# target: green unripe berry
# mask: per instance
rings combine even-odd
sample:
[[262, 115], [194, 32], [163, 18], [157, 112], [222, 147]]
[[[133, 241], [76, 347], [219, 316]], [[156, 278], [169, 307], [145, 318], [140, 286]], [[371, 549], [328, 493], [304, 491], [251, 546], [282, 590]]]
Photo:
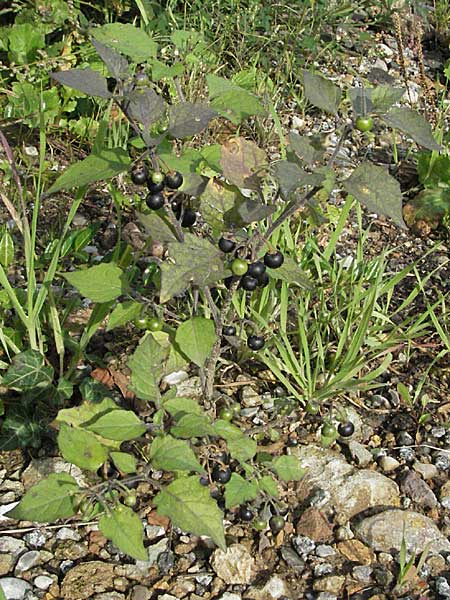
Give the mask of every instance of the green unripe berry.
[[151, 176], [151, 180], [154, 184], [158, 184], [163, 182], [165, 177], [165, 175], [160, 171], [154, 171]]
[[149, 331], [156, 332], [161, 331], [163, 328], [163, 321], [157, 317], [156, 316], [147, 319], [147, 327], [146, 327]]
[[355, 126], [359, 131], [364, 132], [368, 132], [372, 130], [374, 123], [373, 119], [370, 117], [359, 116], [356, 120], [355, 122]]
[[247, 261], [244, 260], [239, 258], [235, 258], [237, 259], [234, 259], [231, 265], [231, 269], [234, 275], [239, 276], [244, 276], [248, 269], [248, 265]]

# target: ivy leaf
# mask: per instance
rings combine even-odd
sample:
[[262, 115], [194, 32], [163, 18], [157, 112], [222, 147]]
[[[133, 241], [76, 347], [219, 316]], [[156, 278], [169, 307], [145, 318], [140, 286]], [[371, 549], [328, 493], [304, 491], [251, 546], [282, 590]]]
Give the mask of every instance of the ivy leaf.
[[139, 316], [142, 310], [142, 306], [140, 303], [133, 301], [129, 301], [118, 304], [111, 313], [109, 317], [108, 322], [106, 329], [107, 332], [115, 328], [120, 327], [126, 324], [134, 319]]
[[198, 366], [202, 367], [210, 354], [215, 342], [217, 338], [215, 331], [214, 320], [202, 317], [194, 317], [180, 324], [175, 335], [175, 340], [179, 347], [180, 351], [184, 354], [193, 362]]
[[78, 488], [76, 481], [72, 476], [66, 473], [52, 473], [46, 478], [42, 480], [26, 492], [19, 504], [6, 514], [8, 518], [38, 522], [51, 522], [61, 518], [67, 518], [72, 516], [76, 513], [73, 494]]
[[258, 491], [257, 485], [253, 482], [248, 481], [236, 473], [233, 473], [229, 482], [225, 486], [225, 505], [227, 509], [229, 509], [239, 505], [253, 500], [256, 498]]
[[284, 455], [274, 459], [271, 466], [278, 476], [284, 481], [298, 481], [302, 479], [305, 473], [304, 469], [301, 467], [299, 459], [297, 457], [290, 455]]
[[393, 128], [397, 128], [410, 137], [418, 144], [430, 150], [437, 151], [441, 151], [441, 147], [436, 141], [433, 136], [431, 125], [425, 118], [416, 111], [405, 107], [393, 107], [384, 117], [386, 123]]
[[128, 105], [128, 110], [131, 116], [137, 121], [142, 124], [147, 128], [153, 123], [159, 120], [165, 112], [165, 104], [163, 99], [153, 89], [149, 88], [139, 89], [139, 88], [127, 95]]
[[107, 449], [99, 443], [94, 434], [84, 430], [71, 427], [62, 422], [58, 435], [58, 446], [61, 453], [65, 460], [78, 466], [83, 469], [86, 469], [94, 472], [106, 461], [108, 454]]
[[135, 473], [137, 468], [136, 461], [135, 457], [125, 452], [110, 452], [110, 456], [114, 464], [118, 470], [124, 473]]
[[108, 513], [103, 514], [100, 518], [99, 523], [99, 529], [104, 534], [107, 539], [111, 540], [116, 547], [126, 554], [138, 560], [148, 561], [147, 552], [143, 544], [144, 530], [141, 520], [138, 516], [132, 509], [121, 504], [119, 504]]
[[192, 471], [204, 473], [204, 469], [198, 461], [193, 451], [186, 441], [182, 440], [178, 440], [169, 435], [162, 437], [158, 437], [153, 440], [150, 450], [150, 460], [153, 468], [157, 470], [176, 471]]
[[169, 109], [169, 132], [172, 137], [177, 138], [181, 138], [190, 137], [199, 133], [205, 129], [212, 118], [216, 116], [217, 112], [205, 104], [197, 103], [184, 102], [176, 105], [172, 105]]
[[226, 274], [222, 252], [207, 239], [198, 237], [190, 233], [186, 233], [184, 243], [174, 242], [168, 244], [168, 251], [171, 261], [164, 261], [161, 266], [161, 281], [160, 302], [165, 303], [174, 296], [184, 291], [190, 284], [204, 287], [224, 278]]
[[133, 439], [142, 435], [146, 430], [146, 426], [137, 416], [134, 412], [128, 410], [116, 409], [100, 416], [93, 422], [85, 426], [88, 430], [98, 434], [108, 439], [118, 441], [124, 441]]
[[168, 347], [164, 347], [157, 342], [153, 335], [147, 334], [128, 361], [128, 365], [131, 370], [131, 384], [130, 388], [140, 399], [151, 401], [157, 404], [160, 398], [159, 383], [163, 375], [165, 362], [169, 351]]
[[44, 364], [45, 358], [39, 351], [30, 349], [20, 353], [14, 356], [6, 374], [3, 376], [2, 385], [21, 392], [32, 390], [37, 388], [41, 389], [50, 386], [53, 380], [53, 368]]
[[112, 301], [123, 294], [124, 281], [123, 272], [118, 266], [113, 263], [104, 263], [85, 269], [63, 274], [64, 278], [72, 285], [85, 297], [89, 298], [91, 301], [100, 303]]
[[402, 228], [406, 228], [403, 218], [402, 211], [402, 196], [399, 183], [383, 168], [369, 163], [364, 163], [355, 169], [351, 176], [343, 182], [343, 186], [346, 191], [367, 207], [370, 211], [390, 217], [396, 224]]
[[208, 535], [222, 550], [226, 551], [226, 546], [223, 528], [223, 515], [210, 495], [209, 490], [201, 485], [197, 477], [183, 477], [175, 480], [156, 496], [154, 500], [159, 514], [170, 518], [173, 524], [185, 531], [198, 535]]
[[341, 96], [341, 90], [329, 80], [319, 75], [303, 70], [303, 83], [307, 100], [316, 107], [327, 112], [337, 115]]
[[111, 48], [103, 44], [99, 41], [93, 38], [91, 41], [100, 57], [105, 64], [109, 72], [114, 78], [119, 80], [125, 78], [128, 74], [130, 65], [126, 59], [120, 54]]
[[249, 141], [242, 137], [237, 137], [229, 140], [221, 146], [221, 154], [220, 165], [223, 171], [223, 174], [228, 181], [240, 188], [252, 189], [257, 190], [260, 188], [261, 180], [267, 171], [267, 158], [265, 152], [261, 149], [253, 142]]
[[129, 57], [134, 62], [140, 63], [146, 61], [147, 59], [155, 56], [157, 52], [157, 45], [147, 33], [141, 28], [133, 26], [132, 24], [116, 22], [104, 25], [95, 29], [93, 32], [96, 39], [102, 43]]
[[61, 84], [72, 88], [82, 92], [90, 96], [96, 96], [107, 99], [113, 96], [108, 90], [106, 78], [96, 71], [89, 68], [83, 69], [70, 69], [65, 71], [55, 72], [51, 74], [52, 78]]
[[172, 427], [170, 431], [172, 435], [178, 438], [184, 438], [188, 439], [194, 437], [201, 437], [209, 435], [214, 435], [215, 431], [209, 419], [206, 415], [198, 414], [194, 414], [185, 414], [178, 419], [176, 425]]

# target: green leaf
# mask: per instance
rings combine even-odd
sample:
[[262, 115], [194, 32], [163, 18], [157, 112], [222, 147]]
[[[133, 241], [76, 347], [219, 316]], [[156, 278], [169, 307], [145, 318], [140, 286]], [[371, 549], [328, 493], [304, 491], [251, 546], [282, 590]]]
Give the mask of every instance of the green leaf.
[[303, 70], [303, 83], [307, 100], [316, 107], [327, 112], [337, 115], [339, 105], [341, 97], [341, 90], [330, 81], [322, 76]]
[[223, 515], [216, 503], [210, 496], [209, 490], [201, 485], [196, 476], [178, 478], [157, 495], [154, 500], [159, 514], [170, 518], [173, 524], [185, 531], [198, 535], [208, 535], [221, 549], [226, 550], [226, 546], [223, 528]]
[[167, 78], [181, 77], [184, 72], [184, 66], [182, 62], [175, 63], [174, 65], [169, 66], [164, 63], [157, 60], [156, 58], [151, 61], [152, 71], [152, 81], [158, 81]]
[[147, 128], [153, 123], [159, 120], [165, 113], [165, 104], [163, 99], [151, 88], [146, 88], [142, 89], [138, 88], [129, 94], [128, 95], [128, 110], [131, 117], [138, 122], [142, 124]]
[[192, 471], [204, 473], [204, 469], [198, 461], [191, 447], [183, 440], [178, 440], [169, 435], [162, 437], [158, 437], [153, 440], [150, 450], [150, 460], [153, 468], [157, 470], [176, 471]]
[[137, 468], [136, 461], [135, 457], [130, 454], [123, 452], [110, 452], [110, 456], [114, 464], [118, 470], [124, 473], [135, 473]]
[[162, 403], [162, 407], [173, 416], [176, 420], [185, 413], [192, 414], [202, 414], [203, 410], [197, 401], [193, 398], [177, 397], [165, 399], [163, 396]]
[[26, 492], [17, 506], [7, 513], [6, 516], [13, 519], [37, 522], [51, 522], [61, 518], [67, 518], [73, 516], [76, 512], [74, 505], [74, 496], [70, 494], [74, 492], [78, 489], [75, 479], [70, 475], [66, 473], [52, 473], [46, 478], [42, 480]]
[[71, 69], [52, 73], [51, 77], [61, 84], [82, 92], [90, 96], [96, 96], [107, 99], [113, 96], [108, 90], [106, 78], [96, 71], [89, 68], [84, 69]]
[[117, 52], [111, 48], [94, 39], [91, 40], [91, 41], [100, 57], [105, 64], [109, 72], [114, 78], [119, 79], [126, 78], [130, 66], [127, 60]]
[[228, 421], [219, 419], [214, 424], [214, 428], [217, 435], [223, 438], [228, 441], [238, 438], [239, 440], [243, 434], [239, 428]]
[[431, 150], [440, 151], [442, 148], [436, 141], [433, 136], [432, 129], [430, 123], [426, 121], [424, 117], [414, 110], [404, 107], [393, 107], [384, 117], [385, 122], [393, 128], [399, 129], [418, 144]]
[[126, 554], [138, 560], [144, 561], [148, 560], [148, 555], [143, 543], [144, 531], [142, 521], [132, 509], [120, 504], [113, 508], [110, 513], [106, 513], [100, 517], [99, 524], [100, 531], [104, 534], [107, 539], [111, 540], [116, 547]]
[[81, 405], [68, 409], [61, 409], [58, 413], [56, 420], [59, 423], [66, 423], [75, 427], [81, 426], [91, 421], [101, 415], [115, 409], [120, 410], [117, 404], [110, 398], [105, 397], [101, 401], [97, 402], [84, 401]]
[[180, 438], [184, 438], [201, 437], [215, 434], [215, 430], [207, 416], [198, 414], [189, 413], [180, 417], [177, 421], [176, 425], [172, 427], [170, 431], [173, 436]]
[[12, 263], [14, 259], [14, 244], [13, 239], [8, 229], [5, 229], [1, 237], [0, 242], [0, 263], [3, 267], [8, 268]]
[[138, 63], [146, 61], [147, 59], [155, 56], [157, 52], [157, 44], [147, 34], [144, 30], [127, 23], [120, 23], [119, 22], [104, 25], [93, 30], [94, 37], [102, 43], [129, 57], [133, 61]]
[[168, 244], [168, 253], [171, 261], [164, 261], [161, 266], [161, 281], [160, 302], [165, 303], [174, 296], [184, 291], [190, 284], [204, 287], [224, 278], [226, 271], [221, 251], [208, 240], [186, 232], [184, 243], [174, 242]]
[[364, 163], [355, 169], [351, 176], [343, 182], [343, 186], [346, 191], [367, 207], [370, 211], [390, 217], [399, 227], [406, 228], [403, 218], [402, 211], [402, 196], [399, 183], [383, 168], [369, 163]]
[[274, 478], [268, 475], [265, 475], [258, 480], [258, 488], [275, 498], [278, 498], [279, 492], [277, 483]]
[[226, 231], [232, 228], [236, 220], [233, 216], [233, 210], [235, 206], [242, 202], [244, 198], [238, 189], [223, 182], [217, 179], [210, 178], [203, 192], [200, 197], [200, 211], [205, 222], [209, 224], [216, 233]]
[[242, 137], [233, 137], [221, 146], [221, 155], [220, 164], [222, 168], [224, 177], [231, 183], [235, 185], [239, 188], [253, 189], [258, 190], [261, 184], [261, 180], [267, 171], [267, 157], [264, 151], [258, 147], [255, 143]]
[[229, 509], [244, 503], [255, 499], [257, 495], [258, 491], [257, 485], [253, 482], [249, 482], [239, 475], [235, 473], [233, 473], [229, 482], [225, 486], [225, 505], [227, 509]]
[[138, 213], [137, 216], [140, 223], [144, 226], [152, 240], [157, 241], [161, 243], [176, 242], [177, 238], [174, 229], [165, 216], [153, 212], [149, 214]]
[[107, 326], [105, 331], [109, 331], [115, 328], [120, 327], [126, 324], [134, 319], [139, 316], [142, 310], [142, 306], [140, 303], [133, 301], [129, 301], [118, 304], [111, 313], [109, 317]]
[[296, 285], [306, 290], [310, 291], [314, 289], [314, 285], [305, 273], [291, 257], [286, 256], [283, 265], [276, 269], [272, 269], [268, 268], [267, 271], [270, 276], [275, 279], [279, 279], [290, 285]]
[[405, 90], [402, 88], [398, 88], [383, 84], [371, 89], [372, 113], [383, 113], [390, 109], [392, 105], [400, 101], [404, 94]]
[[239, 125], [246, 118], [253, 115], [265, 115], [266, 111], [264, 107], [256, 96], [252, 93], [240, 87], [225, 79], [215, 75], [209, 74], [206, 77], [211, 105], [219, 114], [228, 119], [236, 125]]
[[274, 163], [272, 167], [274, 172], [274, 174], [280, 188], [281, 195], [284, 199], [288, 199], [289, 196], [300, 187], [308, 184], [311, 174], [306, 172], [306, 171], [293, 162], [285, 160], [281, 160]]
[[110, 149], [103, 149], [97, 154], [92, 154], [83, 160], [73, 164], [69, 167], [64, 172], [45, 193], [43, 197], [47, 196], [63, 189], [78, 188], [100, 180], [108, 180], [121, 173], [128, 170], [131, 160], [128, 153], [122, 148], [114, 148]]
[[243, 463], [248, 460], [252, 459], [255, 455], [257, 450], [257, 442], [251, 438], [241, 433], [241, 437], [232, 438], [227, 440], [227, 446], [231, 456], [240, 462]]
[[23, 23], [15, 23], [9, 31], [6, 26], [2, 26], [2, 34], [8, 36], [8, 60], [13, 63], [24, 65], [34, 62], [37, 58], [39, 49], [45, 48], [45, 40], [44, 31], [34, 23], [29, 22]]
[[118, 266], [113, 263], [104, 263], [85, 269], [62, 274], [70, 284], [77, 288], [81, 295], [88, 298], [94, 302], [102, 303], [111, 301], [123, 294], [124, 281], [123, 272]]
[[3, 378], [2, 385], [21, 392], [32, 390], [36, 388], [45, 388], [51, 385], [53, 378], [53, 368], [50, 366], [45, 366], [45, 358], [38, 350], [27, 350], [18, 354], [13, 358], [10, 366]]
[[304, 469], [301, 467], [299, 459], [297, 457], [290, 455], [284, 455], [274, 459], [272, 463], [272, 468], [281, 479], [286, 482], [291, 481], [298, 481], [302, 479], [305, 473]]
[[169, 111], [169, 132], [172, 137], [177, 138], [181, 138], [190, 137], [199, 133], [205, 129], [211, 120], [217, 115], [216, 111], [205, 104], [197, 103], [184, 102], [179, 104], [170, 106]]
[[61, 453], [65, 460], [85, 469], [95, 472], [106, 461], [108, 454], [107, 449], [99, 443], [94, 434], [82, 429], [74, 428], [62, 422], [58, 435], [58, 446]]
[[94, 422], [86, 425], [86, 429], [94, 432], [110, 440], [123, 441], [134, 439], [142, 435], [146, 430], [146, 426], [137, 416], [134, 412], [120, 409], [116, 409], [99, 416]]
[[160, 395], [159, 384], [164, 372], [164, 365], [168, 355], [169, 349], [159, 344], [153, 335], [147, 334], [136, 349], [128, 361], [128, 366], [131, 370], [131, 384], [130, 388], [140, 399], [151, 401], [158, 405]]
[[201, 317], [194, 317], [180, 324], [176, 332], [175, 340], [178, 345], [180, 350], [184, 354], [193, 362], [201, 368], [210, 354], [217, 338], [215, 331], [214, 320]]
[[1, 586], [1, 580], [0, 582], [0, 600], [7, 600], [5, 593], [3, 592], [3, 588]]
[[294, 153], [298, 160], [307, 165], [311, 165], [315, 162], [320, 161], [324, 153], [323, 149], [315, 146], [310, 136], [302, 136], [296, 132], [290, 132], [288, 136], [290, 148]]

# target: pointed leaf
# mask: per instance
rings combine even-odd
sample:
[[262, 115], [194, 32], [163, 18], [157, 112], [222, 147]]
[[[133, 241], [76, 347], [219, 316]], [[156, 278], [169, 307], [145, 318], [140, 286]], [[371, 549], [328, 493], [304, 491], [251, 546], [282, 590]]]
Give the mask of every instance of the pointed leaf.
[[275, 480], [272, 476], [267, 475], [262, 477], [258, 481], [258, 487], [263, 491], [275, 498], [278, 498], [279, 494], [277, 482]]
[[393, 107], [384, 117], [385, 121], [392, 127], [400, 130], [408, 136], [412, 138], [416, 143], [430, 150], [440, 151], [442, 148], [436, 141], [433, 136], [431, 125], [424, 117], [417, 112], [409, 108], [403, 107]]
[[67, 518], [73, 516], [76, 512], [74, 504], [74, 496], [70, 495], [79, 489], [74, 477], [66, 473], [52, 473], [46, 478], [42, 480], [26, 492], [17, 506], [5, 514], [10, 518], [20, 520], [26, 520], [36, 522], [50, 522], [62, 518]]
[[61, 453], [65, 460], [78, 466], [83, 469], [86, 469], [94, 472], [106, 461], [108, 454], [107, 449], [99, 443], [94, 434], [79, 428], [74, 428], [62, 423], [58, 435], [58, 446]]
[[157, 495], [154, 500], [159, 514], [169, 517], [175, 526], [197, 535], [208, 535], [221, 549], [225, 550], [226, 546], [223, 528], [223, 515], [216, 503], [210, 496], [209, 490], [201, 485], [197, 476], [178, 478]]
[[100, 57], [105, 64], [109, 72], [114, 78], [119, 80], [125, 78], [129, 71], [130, 66], [127, 60], [120, 54], [111, 48], [103, 44], [99, 41], [93, 38], [91, 41]]
[[44, 357], [38, 350], [28, 350], [18, 354], [13, 358], [10, 366], [3, 378], [2, 384], [12, 389], [23, 392], [39, 388], [45, 388], [51, 385], [53, 378], [53, 368], [44, 364]]
[[118, 470], [124, 473], [136, 473], [137, 466], [135, 457], [125, 452], [110, 452], [110, 456], [114, 464]]
[[261, 149], [253, 142], [241, 137], [237, 138], [232, 138], [221, 146], [221, 155], [220, 164], [222, 168], [224, 177], [231, 183], [235, 185], [239, 188], [253, 189], [257, 190], [260, 186], [262, 177], [267, 173], [267, 158], [265, 152]]
[[256, 498], [258, 491], [256, 483], [248, 481], [236, 473], [233, 473], [229, 482], [225, 486], [225, 505], [227, 509], [229, 509], [244, 503], [252, 501]]
[[91, 421], [95, 418], [112, 410], [119, 409], [119, 406], [110, 398], [105, 397], [99, 402], [84, 401], [81, 405], [68, 409], [63, 409], [59, 411], [56, 420], [59, 423], [66, 423], [75, 427], [81, 426]]
[[160, 396], [159, 384], [164, 372], [164, 365], [168, 355], [168, 347], [164, 347], [157, 342], [153, 335], [147, 334], [128, 361], [128, 365], [131, 370], [131, 384], [130, 388], [140, 399], [151, 401], [158, 404]]
[[172, 226], [165, 217], [153, 212], [149, 214], [138, 213], [137, 216], [139, 221], [147, 231], [152, 240], [163, 243], [176, 242], [177, 238], [174, 230]]
[[212, 118], [216, 116], [217, 112], [205, 104], [185, 102], [176, 105], [172, 105], [169, 109], [169, 132], [172, 137], [179, 138], [189, 137], [197, 134], [204, 130], [207, 126]]
[[62, 84], [82, 92], [90, 96], [96, 96], [107, 99], [113, 95], [108, 90], [106, 78], [99, 73], [89, 68], [84, 69], [70, 69], [65, 71], [55, 72], [51, 74], [52, 78]]
[[110, 514], [106, 513], [100, 517], [99, 526], [100, 531], [104, 534], [107, 539], [111, 540], [116, 547], [126, 554], [138, 560], [148, 561], [147, 552], [143, 544], [144, 532], [143, 524], [138, 516], [132, 509], [121, 504], [111, 510]]
[[14, 242], [9, 230], [5, 229], [1, 237], [0, 242], [0, 263], [3, 267], [8, 268], [12, 263], [14, 259]]
[[155, 56], [157, 52], [157, 45], [147, 33], [142, 28], [136, 27], [128, 23], [121, 23], [117, 22], [104, 25], [93, 30], [94, 37], [102, 43], [129, 57], [134, 62], [140, 63], [146, 61], [147, 59]]
[[255, 455], [257, 450], [257, 442], [251, 438], [241, 433], [241, 437], [232, 438], [227, 440], [227, 446], [231, 456], [237, 460], [242, 463], [252, 459]]
[[66, 280], [78, 290], [82, 296], [89, 298], [91, 301], [100, 303], [112, 301], [123, 294], [123, 272], [118, 266], [113, 263], [103, 263], [86, 269], [63, 274]]
[[128, 110], [132, 118], [142, 124], [147, 128], [153, 123], [159, 120], [165, 112], [165, 104], [163, 99], [152, 88], [147, 88], [141, 89], [136, 89], [127, 96], [128, 103]]
[[162, 437], [158, 437], [153, 440], [150, 450], [150, 460], [153, 468], [157, 470], [176, 471], [192, 471], [204, 473], [204, 469], [198, 461], [193, 451], [186, 441], [182, 440], [178, 440], [169, 435]]
[[290, 132], [288, 137], [289, 139], [290, 148], [295, 154], [300, 161], [307, 165], [311, 165], [315, 162], [319, 161], [323, 156], [324, 152], [322, 148], [315, 147], [311, 136], [302, 136], [295, 132]]
[[147, 429], [145, 425], [137, 416], [133, 411], [117, 409], [102, 415], [93, 422], [86, 426], [87, 429], [96, 433], [108, 439], [119, 441], [124, 441], [133, 439], [142, 435]]
[[402, 196], [399, 183], [383, 168], [369, 163], [366, 163], [359, 166], [343, 184], [345, 190], [363, 204], [367, 206], [370, 211], [390, 217], [399, 227], [406, 228], [402, 214]]
[[205, 222], [209, 224], [216, 233], [222, 232], [231, 229], [236, 219], [233, 219], [233, 209], [243, 201], [243, 197], [238, 189], [223, 182], [217, 179], [212, 178], [208, 182], [205, 189], [200, 197], [200, 211]]
[[178, 397], [174, 397], [176, 398], [163, 399], [162, 403], [162, 407], [173, 416], [176, 420], [185, 413], [196, 414], [202, 414], [202, 408], [196, 400], [192, 398]]
[[400, 101], [403, 96], [405, 91], [403, 88], [393, 87], [389, 85], [380, 85], [371, 90], [372, 110], [375, 113], [381, 114], [390, 109], [392, 105]]
[[201, 367], [203, 366], [211, 351], [217, 338], [215, 331], [214, 320], [201, 317], [194, 317], [180, 324], [176, 332], [175, 339], [182, 353], [186, 355], [191, 361]]
[[284, 481], [298, 481], [302, 479], [305, 473], [304, 469], [301, 466], [298, 457], [290, 455], [284, 455], [274, 459], [271, 466], [278, 476]]
[[237, 85], [219, 76], [210, 74], [206, 76], [211, 106], [221, 115], [229, 120], [236, 125], [240, 124], [246, 118], [253, 115], [266, 115], [266, 110], [256, 95]]
[[139, 316], [142, 310], [142, 306], [140, 303], [133, 301], [126, 301], [128, 302], [119, 303], [114, 309], [111, 313], [109, 317], [107, 326], [105, 331], [110, 331], [115, 328], [120, 327], [126, 324], [134, 319]]
[[189, 439], [195, 437], [203, 437], [209, 435], [214, 435], [215, 431], [209, 419], [206, 415], [196, 414], [185, 414], [178, 419], [176, 425], [172, 427], [170, 431], [172, 435], [178, 438], [184, 438]]
[[341, 97], [341, 90], [329, 80], [319, 75], [303, 70], [303, 83], [305, 90], [305, 96], [309, 102], [318, 108], [327, 112], [337, 115], [339, 105]]
[[217, 435], [225, 439], [227, 442], [236, 438], [240, 439], [243, 434], [239, 428], [228, 421], [220, 419], [214, 423], [214, 427]]

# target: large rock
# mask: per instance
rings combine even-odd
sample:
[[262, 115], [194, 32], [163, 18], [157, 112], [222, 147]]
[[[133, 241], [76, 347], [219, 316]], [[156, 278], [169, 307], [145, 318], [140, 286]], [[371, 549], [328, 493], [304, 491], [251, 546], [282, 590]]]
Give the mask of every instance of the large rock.
[[373, 507], [396, 507], [400, 505], [400, 493], [396, 483], [380, 473], [366, 469], [358, 470], [346, 462], [342, 456], [330, 450], [315, 446], [308, 445], [293, 449], [305, 469], [308, 483], [310, 489], [315, 487], [326, 491], [330, 496], [330, 503], [336, 512], [336, 521], [342, 524], [361, 512]]
[[0, 579], [0, 587], [8, 600], [23, 600], [25, 597], [28, 591], [32, 590], [32, 585], [26, 581], [22, 579], [13, 577], [5, 577]]
[[114, 565], [98, 561], [92, 561], [79, 564], [68, 571], [62, 583], [61, 590], [61, 595], [64, 600], [84, 600], [92, 597], [96, 594], [114, 590], [114, 586], [115, 570]]
[[429, 542], [429, 552], [435, 554], [442, 552], [450, 552], [450, 543], [447, 539], [439, 530], [433, 520], [421, 514], [416, 512], [393, 509], [385, 511], [364, 519], [355, 526], [356, 535], [375, 551], [383, 552], [400, 551], [404, 531], [405, 541], [408, 552], [421, 552]]
[[256, 574], [256, 565], [255, 560], [245, 546], [238, 544], [233, 544], [227, 548], [226, 553], [219, 548], [215, 551], [211, 559], [211, 566], [218, 576], [228, 585], [241, 584], [248, 584], [252, 582]]

